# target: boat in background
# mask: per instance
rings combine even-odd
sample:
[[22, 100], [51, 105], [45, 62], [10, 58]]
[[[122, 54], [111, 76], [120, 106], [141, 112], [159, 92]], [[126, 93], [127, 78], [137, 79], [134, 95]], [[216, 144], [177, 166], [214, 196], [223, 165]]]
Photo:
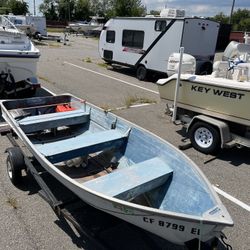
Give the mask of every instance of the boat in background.
[[5, 17], [13, 24], [14, 24], [17, 29], [25, 33], [26, 35], [31, 36], [33, 35], [31, 34], [35, 34], [36, 30], [36, 28], [34, 24], [32, 23], [28, 23], [26, 17], [27, 16], [15, 15], [11, 14], [6, 15]]
[[[2, 116], [42, 167], [85, 202], [96, 208], [133, 224], [176, 244], [184, 245], [196, 240], [204, 242], [220, 236], [223, 229], [228, 226], [233, 226], [233, 221], [212, 186], [197, 166], [181, 152], [167, 142], [153, 134], [125, 120], [73, 96], [67, 94], [63, 95], [4, 101], [1, 104]], [[19, 162], [18, 166], [11, 164], [14, 160], [7, 164], [9, 176], [13, 183], [17, 184], [21, 177], [20, 166], [26, 166]]]
[[91, 19], [88, 23], [87, 21], [81, 22], [70, 23], [68, 27], [71, 30], [75, 32], [81, 33], [87, 33], [93, 30], [98, 30], [102, 28], [104, 24], [104, 17], [95, 16], [91, 16]]
[[[213, 66], [213, 73], [210, 75], [181, 74], [180, 81], [180, 85], [178, 95], [178, 107], [194, 112], [211, 116], [244, 125], [250, 126], [250, 113], [246, 107], [249, 107], [250, 101], [250, 44], [244, 44], [235, 42], [231, 42], [226, 49], [223, 56], [224, 60], [215, 62]], [[160, 79], [157, 83], [161, 99], [173, 102], [175, 97], [175, 93], [177, 74], [175, 74], [168, 78], [164, 79]], [[187, 71], [189, 64], [193, 69], [193, 61], [190, 63], [185, 65], [185, 71]], [[178, 69], [178, 61], [174, 69]]]
[[11, 23], [5, 16], [0, 16], [0, 95], [6, 94], [7, 92], [16, 91], [19, 87], [23, 86], [25, 81], [29, 82], [31, 84], [36, 85], [37, 83], [36, 75], [37, 65], [40, 56], [40, 52], [26, 35], [25, 33], [18, 30], [13, 23]]
[[[189, 137], [193, 147], [202, 152], [208, 154], [218, 153], [218, 148], [241, 147], [246, 147], [250, 148], [250, 114], [248, 109], [250, 102], [250, 38], [246, 34], [246, 39], [249, 43], [244, 44], [235, 42], [231, 42], [226, 49], [222, 58], [224, 60], [215, 62], [213, 66], [213, 71], [211, 75], [199, 75], [183, 73], [182, 69], [181, 56], [177, 60], [173, 60], [172, 69], [178, 69], [178, 73], [168, 78], [157, 80], [158, 87], [161, 99], [167, 102], [167, 113], [172, 115], [172, 122], [178, 120], [185, 126], [187, 137]], [[185, 63], [184, 72], [193, 67], [193, 62], [188, 59]]]

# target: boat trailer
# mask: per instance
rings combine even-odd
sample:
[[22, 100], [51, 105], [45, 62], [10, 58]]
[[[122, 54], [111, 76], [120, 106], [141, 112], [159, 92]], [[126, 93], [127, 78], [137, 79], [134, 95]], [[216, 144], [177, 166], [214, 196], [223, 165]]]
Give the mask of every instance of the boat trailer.
[[[12, 183], [18, 188], [22, 181], [22, 172], [29, 176], [33, 177], [39, 188], [38, 194], [48, 203], [55, 213], [60, 221], [64, 224], [67, 233], [77, 241], [77, 244], [83, 244], [87, 239], [95, 249], [105, 250], [110, 249], [118, 249], [125, 245], [130, 249], [138, 245], [138, 249], [152, 250], [160, 250], [164, 244], [171, 244], [160, 238], [121, 220], [98, 210], [85, 203], [58, 181], [41, 166], [34, 156], [30, 155], [27, 149], [21, 142], [15, 132], [11, 129], [7, 123], [2, 122], [0, 125], [0, 132], [1, 136], [6, 136], [11, 143], [12, 147], [6, 149], [7, 157], [7, 173]], [[190, 250], [199, 249], [193, 246], [197, 246], [197, 242], [191, 243], [186, 247]], [[207, 250], [211, 248], [204, 244], [200, 250]], [[128, 240], [124, 243], [124, 231], [126, 231]], [[77, 236], [74, 230], [76, 230], [80, 237]], [[114, 235], [118, 233], [114, 240]]]

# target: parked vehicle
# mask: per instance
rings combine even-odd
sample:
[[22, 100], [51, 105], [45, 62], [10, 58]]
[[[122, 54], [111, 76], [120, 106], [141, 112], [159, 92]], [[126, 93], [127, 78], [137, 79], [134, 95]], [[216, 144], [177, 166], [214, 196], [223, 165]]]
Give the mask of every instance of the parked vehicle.
[[103, 27], [104, 19], [105, 21], [104, 17], [95, 16], [91, 16], [91, 20], [89, 22], [85, 21], [81, 22], [73, 22], [69, 23], [68, 29], [74, 32], [87, 34], [94, 30], [97, 30], [102, 28]]
[[[201, 76], [190, 74], [181, 74], [179, 85], [175, 85], [178, 78], [176, 74], [166, 79], [161, 79], [157, 82], [159, 90], [160, 97], [168, 102], [168, 109], [172, 114], [173, 109], [170, 104], [176, 101], [177, 117], [187, 128], [187, 133], [193, 146], [198, 150], [205, 153], [215, 153], [217, 149], [235, 146], [243, 146], [250, 147], [250, 114], [248, 109], [250, 102], [250, 44], [242, 44], [235, 42], [231, 42], [226, 49], [223, 56], [224, 61], [218, 61], [214, 63], [214, 70], [211, 75]], [[178, 95], [175, 94], [178, 88]]]
[[46, 19], [45, 17], [40, 16], [36, 16], [28, 15], [26, 16], [9, 14], [9, 15], [4, 16], [6, 17], [20, 30], [24, 32], [28, 35], [31, 36], [38, 37], [38, 35], [47, 36]]
[[174, 52], [178, 52], [180, 46], [185, 47], [185, 53], [193, 55], [196, 59], [196, 73], [199, 74], [211, 73], [219, 28], [219, 23], [201, 18], [193, 18], [177, 17], [173, 18], [171, 14], [171, 17], [119, 17], [111, 19], [105, 24], [100, 36], [99, 45], [99, 54], [105, 61], [111, 64], [118, 64], [135, 68], [137, 77], [140, 81], [145, 79], [149, 71], [166, 73], [169, 56]]

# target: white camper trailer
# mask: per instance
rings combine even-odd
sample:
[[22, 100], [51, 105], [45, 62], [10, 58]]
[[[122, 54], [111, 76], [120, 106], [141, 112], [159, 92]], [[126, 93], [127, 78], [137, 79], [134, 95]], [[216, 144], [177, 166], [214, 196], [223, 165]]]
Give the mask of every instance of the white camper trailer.
[[34, 34], [32, 35], [36, 35], [35, 36], [39, 34], [43, 36], [47, 36], [47, 35], [46, 18], [43, 16], [36, 16], [28, 15], [30, 16], [26, 16], [26, 19], [27, 23], [32, 24], [35, 28], [36, 30]]
[[7, 18], [20, 30], [24, 32], [28, 35], [32, 36], [36, 36], [39, 34], [43, 36], [47, 36], [46, 19], [45, 17], [41, 16], [35, 16], [29, 15], [25, 16], [21, 15], [16, 15], [11, 14], [4, 16]]
[[180, 47], [185, 47], [185, 52], [194, 56], [197, 62], [196, 67], [196, 73], [199, 74], [211, 73], [219, 28], [219, 23], [201, 18], [184, 18], [148, 17], [136, 17], [124, 18], [118, 17], [109, 20], [104, 26], [100, 36], [99, 45], [99, 51], [100, 55], [106, 62], [135, 68], [138, 80], [145, 80], [148, 71], [153, 71], [166, 73], [168, 64], [168, 57], [174, 52], [178, 52]]

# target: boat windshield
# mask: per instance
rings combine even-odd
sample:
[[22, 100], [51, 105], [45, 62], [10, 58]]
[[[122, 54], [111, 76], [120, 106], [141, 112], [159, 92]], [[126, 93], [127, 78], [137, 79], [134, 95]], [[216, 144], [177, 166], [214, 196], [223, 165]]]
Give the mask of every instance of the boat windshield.
[[15, 30], [19, 31], [18, 30], [12, 22], [7, 18], [3, 16], [0, 16], [0, 27], [11, 29]]

